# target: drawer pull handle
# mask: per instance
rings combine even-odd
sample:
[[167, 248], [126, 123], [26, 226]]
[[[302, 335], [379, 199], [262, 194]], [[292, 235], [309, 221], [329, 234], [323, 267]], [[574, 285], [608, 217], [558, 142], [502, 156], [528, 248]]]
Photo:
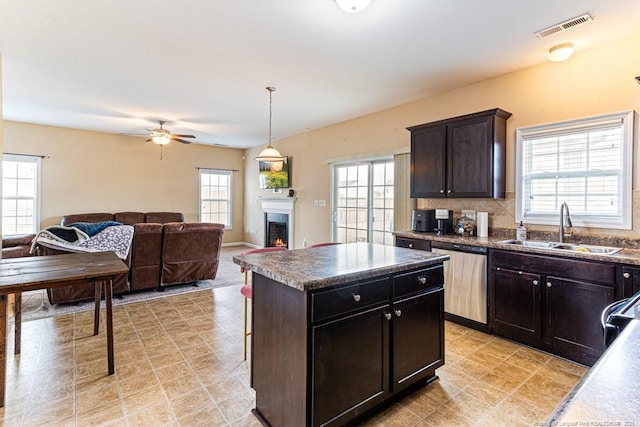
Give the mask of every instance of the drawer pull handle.
[[395, 315], [398, 317], [400, 317], [402, 313], [400, 309], [396, 309], [395, 311]]
[[419, 283], [423, 285], [427, 283], [426, 282], [427, 280], [425, 276], [419, 276], [417, 279]]
[[623, 276], [625, 279], [629, 279], [631, 277], [630, 273], [626, 272], [624, 274], [623, 272]]
[[537, 280], [533, 280], [533, 285], [537, 286], [538, 284], [539, 286], [539, 281]]
[[549, 289], [550, 288], [552, 287], [552, 283], [551, 282], [547, 282], [546, 285]]
[[361, 300], [361, 296], [358, 294], [353, 294], [353, 299], [355, 302], [359, 302]]
[[413, 248], [413, 244], [411, 242], [408, 246], [409, 248]]
[[386, 319], [387, 320], [391, 320], [392, 316], [390, 313], [384, 313], [384, 315]]

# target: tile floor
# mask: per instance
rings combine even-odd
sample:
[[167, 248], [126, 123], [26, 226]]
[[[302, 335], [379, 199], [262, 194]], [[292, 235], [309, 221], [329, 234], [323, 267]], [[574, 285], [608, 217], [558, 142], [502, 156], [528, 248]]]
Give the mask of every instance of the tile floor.
[[[106, 341], [103, 321], [100, 336], [93, 337], [92, 311], [31, 321], [23, 323], [22, 355], [14, 357], [12, 340], [8, 348], [7, 391], [6, 406], [0, 409], [0, 424], [7, 426], [218, 426], [255, 426], [260, 425], [250, 412], [254, 404], [254, 393], [249, 387], [248, 363], [242, 360], [242, 300], [239, 285], [195, 292], [114, 307], [116, 375], [106, 376]], [[453, 324], [446, 323], [446, 365], [438, 370], [439, 380], [422, 389], [366, 422], [370, 426], [476, 425], [497, 426], [531, 425], [543, 422], [586, 371], [583, 367], [516, 344]]]

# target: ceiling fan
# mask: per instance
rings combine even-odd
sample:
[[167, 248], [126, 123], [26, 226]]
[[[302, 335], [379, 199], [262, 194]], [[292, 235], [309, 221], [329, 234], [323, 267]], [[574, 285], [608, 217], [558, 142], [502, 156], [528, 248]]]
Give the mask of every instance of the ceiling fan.
[[156, 129], [147, 129], [149, 132], [147, 142], [152, 141], [159, 145], [165, 145], [172, 141], [176, 141], [185, 144], [189, 144], [193, 142], [182, 138], [195, 138], [195, 135], [181, 134], [174, 134], [169, 131], [162, 126], [167, 122], [162, 120], [158, 120], [160, 127]]

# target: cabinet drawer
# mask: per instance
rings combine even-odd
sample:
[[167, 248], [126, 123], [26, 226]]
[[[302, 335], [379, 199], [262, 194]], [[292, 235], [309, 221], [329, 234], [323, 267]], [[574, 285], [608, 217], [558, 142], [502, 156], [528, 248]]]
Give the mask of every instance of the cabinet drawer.
[[527, 271], [545, 275], [550, 275], [577, 280], [582, 280], [612, 285], [615, 283], [615, 266], [612, 264], [608, 264], [570, 259], [566, 258], [556, 258], [534, 255], [524, 255], [512, 252], [495, 250], [491, 252], [491, 268], [500, 267], [516, 270]]
[[442, 286], [444, 282], [443, 266], [439, 265], [425, 269], [398, 275], [393, 277], [393, 299], [435, 287]]
[[431, 251], [431, 241], [427, 240], [415, 239], [408, 238], [396, 237], [396, 247], [400, 247], [413, 249], [427, 251]]
[[312, 315], [312, 322], [316, 322], [328, 318], [373, 306], [377, 304], [387, 303], [389, 300], [389, 278], [379, 279], [316, 292], [311, 295]]

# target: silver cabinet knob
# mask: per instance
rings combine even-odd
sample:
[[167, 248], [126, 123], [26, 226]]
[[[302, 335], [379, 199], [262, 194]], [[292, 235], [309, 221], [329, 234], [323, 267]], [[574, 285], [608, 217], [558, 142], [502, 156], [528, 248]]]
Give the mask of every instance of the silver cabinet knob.
[[413, 244], [411, 242], [408, 246], [409, 248], [413, 248]]
[[444, 194], [444, 190], [441, 189], [440, 192], [442, 194]]
[[518, 274], [521, 275], [524, 273], [522, 271], [518, 271]]
[[538, 284], [539, 286], [539, 281], [537, 280], [533, 280], [533, 285], [537, 286]]
[[427, 283], [426, 282], [427, 280], [425, 276], [419, 276], [417, 279], [419, 283], [423, 285]]
[[398, 317], [400, 317], [402, 313], [400, 309], [396, 309], [395, 311], [395, 315]]
[[623, 272], [623, 276], [625, 279], [629, 279], [631, 277], [630, 273], [626, 272], [624, 274]]
[[353, 299], [355, 302], [359, 302], [361, 300], [361, 296], [358, 294], [353, 294]]
[[386, 319], [387, 320], [391, 320], [392, 316], [390, 313], [384, 313], [384, 315]]
[[547, 282], [546, 285], [549, 289], [550, 288], [552, 287], [552, 283], [551, 282]]
[[498, 267], [497, 266], [496, 271], [500, 271], [501, 269], [502, 268]]
[[448, 194], [452, 193], [452, 190], [448, 190], [447, 192]]

